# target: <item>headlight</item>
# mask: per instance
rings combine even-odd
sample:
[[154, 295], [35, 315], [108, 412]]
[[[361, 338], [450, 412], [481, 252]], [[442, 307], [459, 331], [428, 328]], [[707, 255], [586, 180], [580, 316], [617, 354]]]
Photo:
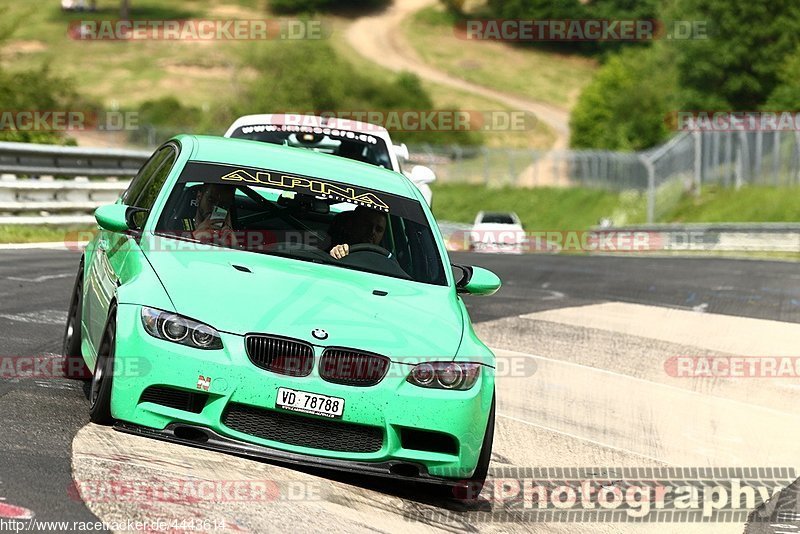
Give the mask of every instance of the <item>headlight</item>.
[[409, 374], [407, 381], [417, 386], [431, 388], [458, 390], [469, 390], [475, 383], [479, 375], [480, 364], [472, 363], [448, 362], [430, 362], [416, 365]]
[[173, 313], [146, 307], [142, 307], [142, 320], [145, 330], [154, 337], [200, 349], [222, 349], [223, 345], [218, 332], [210, 326], [200, 323]]

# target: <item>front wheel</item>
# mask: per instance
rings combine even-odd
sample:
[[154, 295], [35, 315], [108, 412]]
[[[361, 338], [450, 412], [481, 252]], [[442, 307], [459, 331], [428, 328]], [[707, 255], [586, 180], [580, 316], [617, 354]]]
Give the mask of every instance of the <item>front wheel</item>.
[[476, 501], [484, 486], [488, 473], [492, 450], [495, 420], [495, 397], [493, 393], [493, 397], [488, 419], [486, 430], [483, 438], [481, 450], [476, 467], [472, 476], [468, 479], [459, 481], [457, 484], [444, 486], [432, 485], [427, 485], [427, 492], [436, 498], [447, 499], [455, 499], [463, 501]]
[[495, 420], [495, 396], [493, 395], [492, 403], [488, 419], [487, 426], [482, 444], [481, 452], [473, 475], [466, 482], [466, 487], [459, 486], [455, 488], [454, 494], [457, 499], [466, 500], [473, 500], [477, 499], [481, 492], [487, 478], [493, 444], [493, 440]]
[[97, 424], [108, 425], [113, 423], [113, 418], [111, 412], [111, 400], [113, 376], [114, 360], [116, 343], [115, 310], [112, 309], [100, 346], [91, 383], [89, 398], [90, 402], [90, 421]]
[[83, 287], [83, 261], [81, 261], [72, 292], [65, 331], [63, 338], [62, 353], [64, 373], [67, 378], [88, 379], [91, 375], [82, 355], [81, 346], [82, 303]]

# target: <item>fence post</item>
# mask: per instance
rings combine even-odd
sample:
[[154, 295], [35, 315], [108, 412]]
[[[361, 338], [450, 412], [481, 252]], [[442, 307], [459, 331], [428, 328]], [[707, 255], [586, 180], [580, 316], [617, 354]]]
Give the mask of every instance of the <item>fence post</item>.
[[780, 130], [777, 130], [772, 133], [773, 135], [773, 169], [774, 185], [779, 185], [780, 179], [780, 134]]
[[728, 132], [724, 134], [725, 136], [725, 144], [724, 167], [724, 178], [723, 182], [725, 187], [729, 187], [730, 183], [732, 164], [732, 142], [734, 134], [733, 132]]
[[743, 182], [751, 183], [753, 180], [752, 164], [750, 156], [750, 140], [749, 132], [740, 132], [740, 139], [742, 151], [742, 171], [741, 173]]
[[743, 171], [742, 148], [742, 143], [741, 141], [736, 145], [735, 168], [735, 189], [738, 190], [741, 188], [743, 181]]
[[653, 162], [643, 155], [639, 155], [640, 160], [646, 169], [648, 177], [647, 202], [647, 223], [651, 224], [654, 223], [655, 215], [656, 188], [655, 187], [655, 171]]
[[755, 156], [753, 179], [753, 183], [755, 183], [757, 179], [760, 184], [761, 180], [762, 156], [763, 144], [763, 135], [761, 130], [757, 130], [755, 136], [755, 144], [756, 142], [754, 158]]
[[[800, 162], [800, 131], [796, 130], [794, 132], [795, 138], [795, 142], [798, 155], [798, 162]], [[800, 166], [799, 164], [795, 174], [796, 178], [798, 184], [800, 184]]]
[[700, 131], [696, 131], [693, 133], [694, 139], [694, 181], [695, 195], [699, 196], [701, 192], [702, 182], [702, 136]]

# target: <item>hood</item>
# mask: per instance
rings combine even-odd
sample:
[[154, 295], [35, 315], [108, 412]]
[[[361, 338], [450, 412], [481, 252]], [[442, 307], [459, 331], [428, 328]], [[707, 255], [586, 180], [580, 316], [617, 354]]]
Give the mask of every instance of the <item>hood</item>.
[[[192, 250], [145, 252], [175, 306], [176, 312], [225, 332], [242, 335], [249, 333], [265, 333], [300, 339], [319, 346], [340, 346], [365, 350], [385, 355], [394, 359], [430, 357], [453, 358], [458, 350], [463, 332], [463, 318], [455, 295], [449, 287], [417, 283], [338, 267], [267, 255], [212, 247], [194, 246]], [[324, 341], [317, 340], [310, 333], [315, 329], [324, 329], [330, 336]], [[372, 294], [374, 290], [386, 292], [385, 296]]]

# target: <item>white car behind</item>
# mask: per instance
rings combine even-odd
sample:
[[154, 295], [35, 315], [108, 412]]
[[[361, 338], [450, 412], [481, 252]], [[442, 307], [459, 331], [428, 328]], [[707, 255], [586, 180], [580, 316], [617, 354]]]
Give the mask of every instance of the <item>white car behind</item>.
[[515, 212], [502, 212], [480, 211], [477, 215], [469, 234], [469, 249], [476, 252], [521, 254], [524, 250], [526, 242], [526, 236], [520, 220]]
[[404, 145], [394, 145], [387, 129], [377, 125], [346, 119], [323, 117], [314, 115], [282, 114], [243, 115], [231, 125], [224, 136], [228, 137], [248, 139], [271, 143], [305, 148], [340, 156], [389, 169], [403, 174], [415, 184], [430, 207], [432, 200], [432, 192], [429, 184], [436, 179], [435, 174], [427, 167], [416, 165], [408, 173], [401, 167], [401, 160], [409, 159], [408, 148]]

